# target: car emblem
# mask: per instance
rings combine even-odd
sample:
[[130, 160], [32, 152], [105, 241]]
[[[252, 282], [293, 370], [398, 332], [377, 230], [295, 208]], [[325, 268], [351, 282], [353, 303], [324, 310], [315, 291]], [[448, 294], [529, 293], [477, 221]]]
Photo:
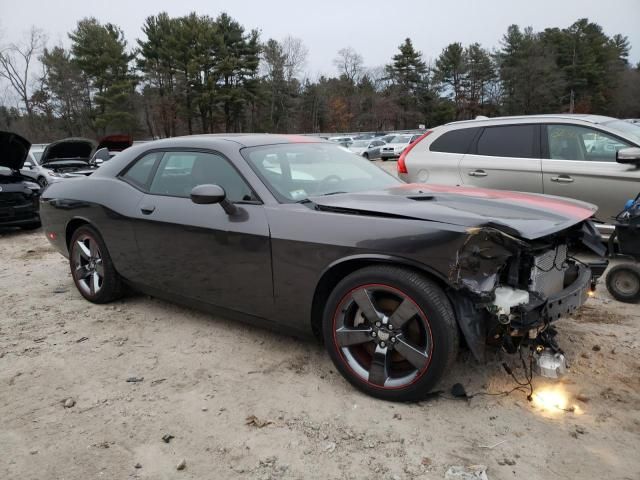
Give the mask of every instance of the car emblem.
[[382, 330], [381, 329], [378, 333], [379, 338], [384, 341], [387, 341], [389, 338], [390, 337], [389, 332]]

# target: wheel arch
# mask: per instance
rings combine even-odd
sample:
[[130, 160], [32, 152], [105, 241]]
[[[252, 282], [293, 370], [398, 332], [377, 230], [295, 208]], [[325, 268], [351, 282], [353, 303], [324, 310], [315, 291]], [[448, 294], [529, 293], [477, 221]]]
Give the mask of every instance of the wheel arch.
[[318, 340], [323, 341], [322, 330], [322, 319], [324, 310], [323, 306], [337, 283], [352, 273], [363, 268], [374, 265], [393, 265], [411, 270], [426, 276], [435, 282], [445, 290], [447, 286], [446, 280], [441, 274], [424, 264], [402, 257], [377, 254], [363, 254], [343, 258], [335, 261], [325, 268], [316, 285], [312, 302], [311, 315], [310, 319], [312, 332]]
[[82, 217], [75, 217], [66, 224], [65, 230], [65, 244], [69, 253], [69, 250], [71, 239], [75, 231], [80, 227], [84, 225], [88, 225], [97, 230], [94, 224], [86, 218]]

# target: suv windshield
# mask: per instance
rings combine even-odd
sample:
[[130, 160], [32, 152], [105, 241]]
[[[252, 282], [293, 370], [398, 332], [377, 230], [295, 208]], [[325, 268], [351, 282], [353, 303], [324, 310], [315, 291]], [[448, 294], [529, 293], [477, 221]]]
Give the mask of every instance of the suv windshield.
[[622, 136], [632, 141], [640, 146], [640, 128], [638, 128], [638, 125], [625, 121], [621, 120], [613, 120], [608, 122], [602, 123], [607, 127], [617, 132]]
[[389, 143], [401, 143], [399, 144], [409, 143], [411, 139], [411, 136], [407, 136], [397, 136], [390, 141]]
[[275, 196], [282, 202], [295, 202], [304, 200], [311, 196], [381, 189], [401, 184], [402, 182], [359, 156], [339, 146], [322, 143], [292, 143], [246, 148], [240, 152]]

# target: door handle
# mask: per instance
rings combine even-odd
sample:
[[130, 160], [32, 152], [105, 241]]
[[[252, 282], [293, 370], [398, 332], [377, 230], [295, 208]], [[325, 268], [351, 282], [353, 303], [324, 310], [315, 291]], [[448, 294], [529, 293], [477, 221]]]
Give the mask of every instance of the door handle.
[[140, 207], [141, 212], [145, 215], [148, 215], [154, 212], [155, 208], [155, 206], [153, 205], [144, 205]]
[[480, 170], [469, 171], [468, 174], [469, 176], [478, 177], [486, 177], [488, 174], [483, 170], [478, 169]]
[[551, 181], [559, 183], [570, 183], [575, 182], [573, 178], [567, 175], [559, 175], [561, 176], [557, 176], [551, 177]]

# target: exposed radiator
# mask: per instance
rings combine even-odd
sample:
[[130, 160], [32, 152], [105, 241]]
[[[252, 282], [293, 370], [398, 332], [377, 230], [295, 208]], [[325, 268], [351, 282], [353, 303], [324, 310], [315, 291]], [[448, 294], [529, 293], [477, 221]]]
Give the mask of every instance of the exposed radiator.
[[566, 267], [567, 253], [567, 245], [560, 245], [555, 248], [535, 257], [534, 258], [534, 265], [531, 272], [530, 283], [531, 290], [541, 293], [546, 296], [554, 294], [562, 290], [564, 286], [564, 279]]

